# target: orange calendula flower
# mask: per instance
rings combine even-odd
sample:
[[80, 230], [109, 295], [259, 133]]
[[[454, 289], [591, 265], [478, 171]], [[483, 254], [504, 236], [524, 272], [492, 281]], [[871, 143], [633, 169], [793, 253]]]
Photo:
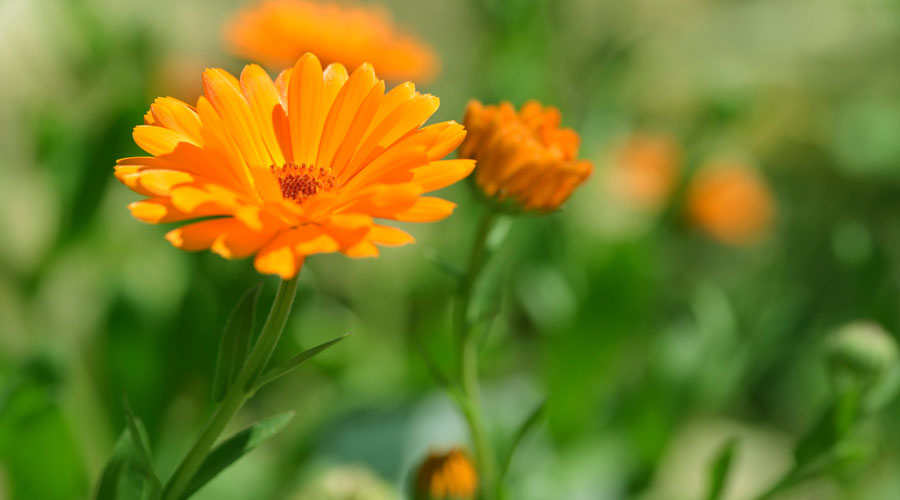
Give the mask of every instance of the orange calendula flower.
[[342, 64], [332, 64], [323, 70], [318, 58], [307, 53], [273, 82], [260, 66], [246, 65], [239, 79], [220, 69], [205, 70], [202, 80], [204, 92], [194, 107], [172, 98], [158, 98], [145, 117], [146, 125], [136, 126], [133, 139], [151, 156], [119, 159], [115, 176], [135, 192], [149, 197], [128, 206], [135, 217], [150, 224], [204, 218], [169, 232], [166, 237], [174, 246], [186, 250], [210, 250], [228, 259], [254, 256], [257, 271], [289, 278], [297, 273], [306, 255], [339, 251], [351, 257], [376, 256], [376, 245], [402, 245], [414, 241], [408, 233], [379, 223], [375, 219], [415, 222], [435, 221], [448, 216], [456, 205], [439, 198], [421, 196], [465, 178], [475, 166], [471, 160], [440, 160], [459, 145], [466, 134], [461, 124], [444, 122], [420, 128], [439, 106], [438, 97], [416, 93], [413, 83], [402, 84], [385, 93], [385, 84], [366, 63], [349, 75]]
[[681, 149], [675, 141], [664, 135], [634, 135], [618, 150], [614, 160], [613, 181], [616, 189], [626, 201], [638, 209], [648, 211], [658, 210], [668, 199], [676, 183], [681, 165]]
[[510, 103], [504, 102], [497, 106], [486, 106], [474, 100], [469, 103], [464, 123], [469, 134], [460, 148], [460, 156], [477, 160], [475, 176], [476, 183], [487, 196], [501, 203], [512, 202], [521, 209], [545, 212], [557, 209], [592, 172], [591, 162], [576, 159], [580, 140], [575, 130], [560, 127], [561, 116], [556, 108], [543, 106], [535, 101], [528, 101], [518, 113]]
[[316, 54], [326, 63], [338, 62], [353, 67], [369, 62], [377, 68], [382, 77], [395, 81], [409, 79], [424, 81], [434, 76], [438, 66], [438, 59], [429, 46], [411, 35], [400, 32], [395, 28], [386, 12], [375, 7], [349, 6], [301, 0], [271, 0], [238, 13], [225, 29], [225, 37], [232, 50], [240, 56], [278, 67], [292, 64], [298, 56], [308, 51]]
[[465, 452], [459, 449], [453, 449], [445, 453], [431, 453], [420, 467], [416, 475], [414, 486], [414, 500], [471, 500], [475, 498], [478, 490], [478, 479], [476, 470], [472, 462]]
[[687, 206], [688, 214], [693, 223], [723, 243], [734, 245], [744, 245], [754, 243], [763, 237], [771, 225], [774, 214], [774, 204], [768, 187], [755, 171], [739, 163], [728, 161], [717, 161], [702, 167], [692, 180], [687, 193]]

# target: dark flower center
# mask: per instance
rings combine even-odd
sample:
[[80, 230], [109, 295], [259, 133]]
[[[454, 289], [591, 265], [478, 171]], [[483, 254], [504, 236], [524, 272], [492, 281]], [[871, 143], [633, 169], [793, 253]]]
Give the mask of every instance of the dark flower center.
[[280, 167], [271, 164], [270, 169], [277, 179], [284, 198], [300, 204], [310, 197], [320, 192], [332, 190], [335, 186], [335, 179], [329, 170], [311, 165], [289, 162]]

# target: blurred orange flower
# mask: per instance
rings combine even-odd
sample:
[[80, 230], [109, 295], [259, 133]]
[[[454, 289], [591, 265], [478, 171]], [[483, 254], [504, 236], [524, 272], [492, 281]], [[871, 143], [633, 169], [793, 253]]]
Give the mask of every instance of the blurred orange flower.
[[478, 185], [486, 195], [500, 202], [513, 201], [522, 209], [548, 212], [558, 208], [592, 172], [591, 162], [576, 159], [580, 138], [574, 130], [560, 127], [561, 115], [555, 107], [544, 107], [536, 101], [528, 101], [518, 113], [510, 103], [504, 102], [497, 106], [486, 106], [474, 100], [468, 104], [465, 120], [468, 136], [460, 148], [460, 157], [476, 159], [477, 163], [475, 178]]
[[409, 80], [426, 81], [433, 77], [438, 67], [438, 59], [429, 46], [413, 36], [397, 30], [386, 12], [375, 7], [350, 6], [301, 0], [270, 0], [238, 13], [225, 27], [225, 38], [235, 54], [276, 67], [290, 65], [304, 52], [314, 52], [325, 63], [339, 62], [354, 68], [368, 61], [378, 69], [381, 76], [393, 81]]
[[478, 490], [478, 479], [476, 470], [472, 462], [465, 452], [457, 448], [445, 453], [431, 453], [421, 465], [416, 475], [414, 487], [414, 500], [471, 500], [475, 498]]
[[734, 245], [744, 245], [753, 243], [762, 238], [771, 226], [774, 215], [774, 203], [769, 188], [754, 170], [740, 163], [729, 161], [716, 161], [701, 167], [692, 180], [687, 192], [687, 206], [688, 214], [693, 223], [723, 243]]
[[648, 211], [655, 211], [662, 207], [669, 198], [676, 184], [681, 167], [682, 153], [678, 144], [670, 137], [663, 135], [634, 135], [615, 154], [613, 169], [613, 180], [615, 189], [625, 200], [638, 209]]
[[174, 246], [186, 250], [211, 250], [226, 258], [241, 258], [256, 254], [255, 266], [258, 272], [293, 277], [308, 254], [339, 251], [353, 257], [376, 256], [376, 245], [403, 245], [414, 239], [402, 230], [375, 223], [374, 218], [416, 222], [436, 221], [449, 215], [456, 204], [422, 194], [451, 184], [467, 176], [475, 166], [471, 160], [438, 161], [459, 146], [465, 135], [463, 126], [452, 121], [420, 128], [439, 106], [438, 97], [419, 94], [411, 82], [400, 85], [387, 92], [370, 65], [361, 65], [350, 76], [341, 64], [330, 64], [324, 71], [317, 57], [307, 53], [273, 82], [260, 66], [247, 65], [238, 79], [221, 69], [207, 69], [202, 77], [204, 92], [194, 107], [172, 98], [158, 98], [134, 133], [135, 142], [153, 157], [124, 158], [116, 163], [116, 177], [134, 191], [150, 198], [130, 204], [132, 215], [145, 222], [157, 223], [206, 218], [171, 231], [165, 236]]

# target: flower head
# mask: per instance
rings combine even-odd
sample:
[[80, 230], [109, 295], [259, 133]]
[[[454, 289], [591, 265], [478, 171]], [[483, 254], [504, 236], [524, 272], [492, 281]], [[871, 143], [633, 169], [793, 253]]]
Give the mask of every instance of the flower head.
[[238, 13], [226, 27], [225, 34], [227, 42], [236, 54], [273, 66], [280, 67], [291, 64], [305, 52], [314, 52], [326, 63], [338, 62], [353, 67], [369, 62], [377, 68], [381, 76], [394, 81], [413, 79], [421, 81], [430, 79], [436, 71], [438, 64], [437, 57], [425, 43], [396, 29], [387, 14], [378, 8], [360, 6], [356, 7], [302, 0], [270, 0]]
[[693, 223], [721, 242], [732, 245], [742, 245], [751, 244], [762, 238], [771, 225], [774, 213], [774, 204], [768, 187], [753, 170], [739, 163], [728, 161], [714, 161], [702, 167], [692, 180], [687, 193], [687, 206], [688, 214]]
[[151, 156], [120, 159], [116, 165], [116, 177], [134, 191], [149, 198], [130, 204], [131, 213], [143, 222], [158, 223], [204, 219], [171, 231], [165, 236], [174, 246], [188, 251], [209, 249], [228, 259], [254, 256], [257, 271], [289, 278], [296, 274], [306, 255], [338, 251], [353, 257], [376, 256], [378, 245], [403, 245], [414, 240], [404, 231], [377, 223], [375, 219], [415, 222], [435, 221], [448, 216], [456, 205], [443, 199], [420, 196], [463, 179], [474, 167], [472, 160], [440, 160], [457, 147], [466, 135], [463, 126], [452, 121], [421, 127], [439, 106], [438, 97], [419, 94], [409, 82], [387, 92], [369, 64], [362, 65], [349, 76], [343, 65], [333, 64], [323, 70], [317, 57], [306, 53], [293, 68], [283, 71], [274, 82], [258, 65], [246, 65], [239, 79], [220, 69], [208, 69], [203, 74], [204, 93], [194, 107], [173, 98], [158, 98], [145, 116], [145, 125], [135, 127], [134, 140]]
[[664, 205], [675, 187], [681, 165], [681, 151], [679, 145], [669, 137], [664, 135], [634, 135], [615, 154], [613, 169], [614, 181], [617, 192], [630, 204], [639, 210], [656, 211]]
[[592, 172], [591, 162], [576, 159], [580, 139], [574, 130], [559, 127], [561, 119], [559, 111], [553, 107], [544, 107], [536, 101], [529, 101], [517, 112], [510, 103], [504, 102], [496, 106], [486, 106], [474, 100], [469, 103], [465, 119], [468, 136], [460, 148], [460, 156], [478, 161], [474, 179], [484, 194], [500, 203], [512, 202], [520, 209], [545, 212], [557, 209]]
[[460, 449], [453, 449], [445, 453], [431, 453], [421, 465], [416, 475], [414, 487], [414, 499], [419, 500], [471, 500], [475, 498], [478, 488], [478, 479], [476, 470], [472, 462], [465, 452]]

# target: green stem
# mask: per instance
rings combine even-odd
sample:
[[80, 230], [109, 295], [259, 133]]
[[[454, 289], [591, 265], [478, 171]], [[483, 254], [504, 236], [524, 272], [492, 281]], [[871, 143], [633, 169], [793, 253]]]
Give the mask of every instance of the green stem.
[[473, 291], [479, 275], [485, 263], [487, 238], [497, 219], [496, 213], [488, 210], [481, 220], [471, 253], [467, 271], [462, 281], [454, 314], [454, 322], [458, 345], [458, 370], [461, 392], [461, 408], [468, 425], [481, 475], [482, 490], [485, 498], [490, 499], [496, 496], [496, 457], [485, 427], [481, 405], [478, 368], [478, 339], [473, 333], [473, 325], [468, 316]]
[[279, 341], [293, 304], [299, 276], [281, 282], [270, 311], [257, 341], [233, 384], [229, 388], [221, 402], [205, 425], [201, 433], [164, 488], [163, 500], [181, 500], [184, 491], [227, 425], [240, 409], [245, 401], [252, 395], [254, 382], [268, 363]]

